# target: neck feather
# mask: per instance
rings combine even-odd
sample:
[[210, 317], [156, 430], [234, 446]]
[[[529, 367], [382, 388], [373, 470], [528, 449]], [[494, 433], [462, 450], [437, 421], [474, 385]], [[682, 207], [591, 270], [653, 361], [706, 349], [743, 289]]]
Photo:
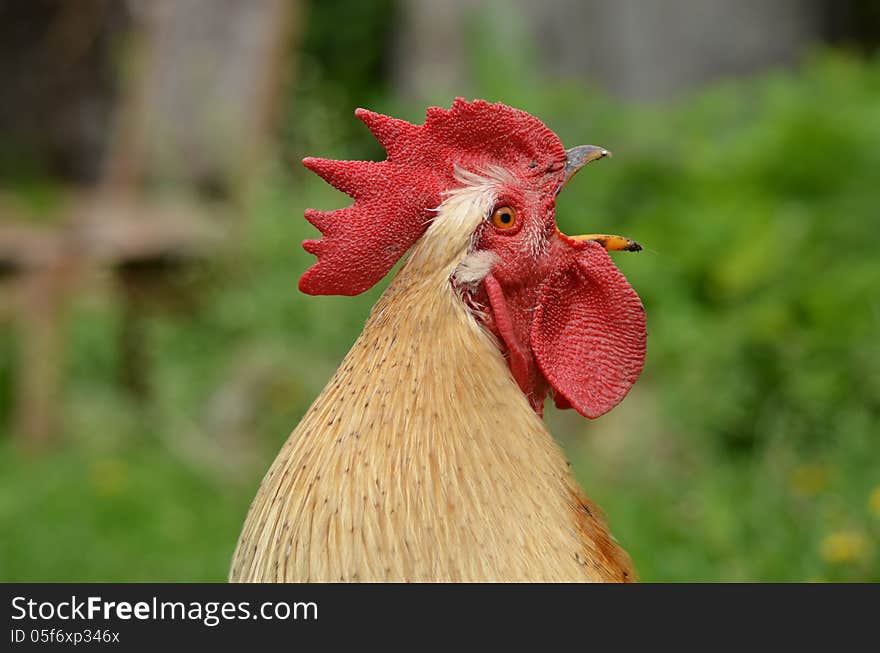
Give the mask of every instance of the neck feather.
[[371, 313], [365, 329], [329, 383], [288, 440], [267, 475], [252, 506], [233, 561], [232, 580], [509, 581], [625, 580], [633, 577], [628, 558], [607, 533], [601, 515], [585, 498], [570, 474], [562, 453], [515, 383], [494, 338], [483, 329], [450, 284], [450, 277], [467, 252], [470, 235], [492, 203], [491, 188], [451, 195]]

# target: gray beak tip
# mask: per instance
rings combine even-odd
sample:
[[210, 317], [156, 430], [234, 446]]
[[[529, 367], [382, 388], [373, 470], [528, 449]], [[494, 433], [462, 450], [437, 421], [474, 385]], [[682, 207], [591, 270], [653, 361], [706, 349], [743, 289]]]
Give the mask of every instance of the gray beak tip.
[[612, 152], [604, 148], [591, 145], [583, 145], [566, 150], [565, 184], [581, 169], [590, 162], [606, 157], [612, 157]]

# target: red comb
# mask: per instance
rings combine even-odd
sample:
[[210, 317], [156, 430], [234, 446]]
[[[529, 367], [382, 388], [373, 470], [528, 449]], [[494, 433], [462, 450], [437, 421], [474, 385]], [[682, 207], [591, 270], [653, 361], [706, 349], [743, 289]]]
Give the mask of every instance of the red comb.
[[304, 249], [319, 258], [300, 279], [299, 289], [308, 294], [355, 295], [365, 291], [379, 281], [424, 232], [443, 198], [443, 192], [455, 186], [454, 171], [455, 165], [477, 173], [494, 163], [522, 176], [547, 175], [547, 186], [559, 184], [565, 161], [565, 151], [558, 137], [538, 119], [524, 112], [499, 103], [491, 104], [481, 100], [469, 102], [457, 97], [450, 109], [432, 107], [427, 110], [425, 123], [420, 126], [359, 108], [354, 114], [364, 122], [387, 152], [387, 159], [381, 162], [341, 161], [308, 157], [303, 164], [355, 200], [349, 207], [331, 211], [306, 210], [305, 218], [321, 231], [323, 238], [303, 242]]

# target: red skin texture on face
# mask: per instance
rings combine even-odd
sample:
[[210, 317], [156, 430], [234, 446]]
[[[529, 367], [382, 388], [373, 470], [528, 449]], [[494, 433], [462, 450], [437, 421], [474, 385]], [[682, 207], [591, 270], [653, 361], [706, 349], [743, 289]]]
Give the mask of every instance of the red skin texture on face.
[[492, 250], [498, 261], [477, 288], [459, 289], [471, 305], [490, 308], [481, 312], [485, 326], [499, 338], [513, 376], [539, 416], [549, 391], [560, 408], [573, 407], [586, 417], [595, 418], [611, 409], [623, 398], [640, 374], [645, 354], [646, 328], [644, 309], [637, 295], [599, 243], [573, 240], [558, 232], [555, 221], [555, 197], [565, 181], [566, 152], [557, 136], [535, 117], [504, 105], [477, 101], [470, 103], [458, 98], [450, 109], [430, 108], [421, 126], [360, 109], [356, 112], [388, 152], [385, 162], [338, 161], [307, 157], [302, 163], [355, 200], [351, 207], [325, 212], [308, 209], [305, 216], [323, 235], [302, 245], [319, 259], [299, 280], [304, 293], [356, 295], [375, 285], [424, 232], [447, 191], [457, 186], [455, 167], [479, 174], [494, 165], [507, 171], [512, 179], [500, 190], [496, 207], [509, 206], [516, 210], [515, 227], [498, 230], [487, 219], [474, 234], [474, 250]]

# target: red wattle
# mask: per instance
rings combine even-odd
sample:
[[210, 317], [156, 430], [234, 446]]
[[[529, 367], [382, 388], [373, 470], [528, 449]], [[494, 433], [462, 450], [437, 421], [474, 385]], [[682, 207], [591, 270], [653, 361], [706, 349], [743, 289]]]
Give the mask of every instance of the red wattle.
[[563, 258], [558, 269], [549, 275], [542, 285], [531, 329], [531, 347], [541, 371], [555, 391], [557, 406], [568, 403], [584, 416], [594, 418], [604, 414], [622, 400], [641, 373], [645, 355], [647, 335], [645, 313], [640, 299], [600, 244], [589, 242], [572, 256]]
[[523, 345], [516, 336], [512, 319], [502, 289], [495, 278], [490, 274], [484, 278], [484, 284], [494, 319], [496, 329], [508, 351], [508, 363], [513, 376], [523, 393], [529, 396], [534, 389], [534, 384], [529, 371], [529, 367]]

